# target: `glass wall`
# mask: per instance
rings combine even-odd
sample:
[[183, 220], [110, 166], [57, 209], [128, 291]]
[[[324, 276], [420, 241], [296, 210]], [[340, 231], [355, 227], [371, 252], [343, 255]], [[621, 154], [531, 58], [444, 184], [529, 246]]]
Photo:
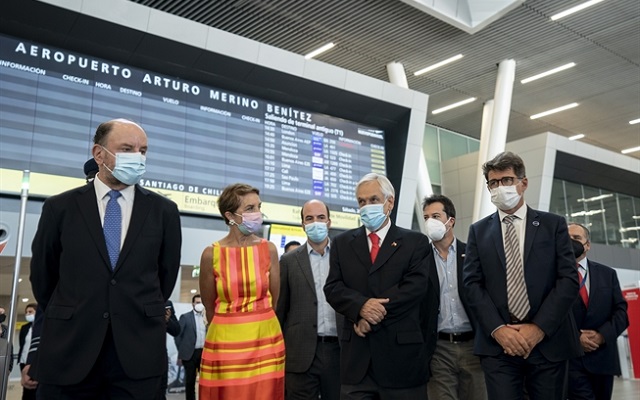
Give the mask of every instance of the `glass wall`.
[[550, 212], [565, 216], [568, 221], [577, 222], [587, 226], [591, 233], [591, 241], [595, 243], [632, 248], [640, 248], [640, 199], [635, 197], [558, 179], [554, 179], [552, 190], [550, 206]]
[[439, 188], [442, 184], [441, 179], [441, 161], [453, 158], [479, 150], [480, 141], [476, 139], [451, 131], [431, 125], [426, 123], [423, 142], [423, 148], [430, 179], [435, 193], [439, 193]]

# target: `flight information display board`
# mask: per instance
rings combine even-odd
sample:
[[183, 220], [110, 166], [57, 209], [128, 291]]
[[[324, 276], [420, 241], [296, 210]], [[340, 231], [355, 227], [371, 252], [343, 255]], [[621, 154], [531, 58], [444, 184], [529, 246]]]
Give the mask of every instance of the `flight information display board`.
[[316, 198], [325, 201], [331, 210], [334, 228], [350, 228], [359, 224], [354, 193], [355, 184], [367, 172], [386, 172], [384, 132], [374, 127], [186, 80], [0, 34], [0, 191], [4, 193], [20, 193], [21, 170], [31, 170], [31, 194], [49, 196], [82, 184], [82, 165], [91, 156], [92, 138], [96, 127], [102, 122], [115, 118], [129, 118], [141, 124], [148, 136], [147, 172], [139, 184], [173, 199], [183, 212], [219, 215], [215, 201], [224, 187], [234, 182], [245, 182], [260, 189], [263, 209], [269, 221], [300, 223], [300, 207], [307, 199]]

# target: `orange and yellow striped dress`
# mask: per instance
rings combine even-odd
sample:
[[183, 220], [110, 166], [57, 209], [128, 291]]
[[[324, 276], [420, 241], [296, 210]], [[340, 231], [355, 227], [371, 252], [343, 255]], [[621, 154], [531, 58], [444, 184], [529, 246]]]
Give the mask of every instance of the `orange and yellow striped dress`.
[[268, 274], [270, 267], [270, 255], [268, 242], [264, 239], [257, 245], [246, 247], [222, 247], [217, 242], [213, 244], [213, 265], [217, 295], [215, 305], [215, 315], [209, 326], [203, 351], [199, 383], [199, 400], [223, 399], [228, 400], [275, 400], [284, 399], [284, 369], [285, 347], [279, 323], [272, 307]]

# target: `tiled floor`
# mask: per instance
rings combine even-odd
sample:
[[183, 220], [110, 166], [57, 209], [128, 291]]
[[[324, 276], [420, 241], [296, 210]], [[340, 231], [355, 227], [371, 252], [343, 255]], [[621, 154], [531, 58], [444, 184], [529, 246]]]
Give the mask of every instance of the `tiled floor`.
[[[616, 379], [614, 386], [613, 400], [636, 400], [640, 399], [640, 380], [628, 380]], [[21, 389], [19, 381], [15, 380], [11, 380], [9, 383], [9, 388], [6, 400], [21, 400]], [[180, 394], [171, 394], [167, 396], [167, 400], [180, 400], [184, 399], [184, 393]]]

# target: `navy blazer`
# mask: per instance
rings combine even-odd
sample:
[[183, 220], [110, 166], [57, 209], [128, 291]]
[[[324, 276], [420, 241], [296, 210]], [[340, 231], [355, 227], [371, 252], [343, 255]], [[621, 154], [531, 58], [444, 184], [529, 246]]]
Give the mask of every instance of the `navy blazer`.
[[99, 213], [94, 184], [90, 183], [47, 199], [44, 203], [36, 234], [33, 241], [30, 279], [34, 295], [44, 314], [41, 331], [34, 328], [34, 335], [41, 333], [34, 375], [38, 381], [49, 384], [68, 385], [80, 382], [95, 364], [107, 334], [112, 334], [118, 356], [126, 375], [132, 379], [142, 379], [161, 375], [166, 369], [166, 339], [165, 302], [173, 291], [180, 264], [181, 233], [179, 212], [175, 203], [164, 197], [136, 185], [130, 223], [115, 270], [111, 268]]
[[[578, 297], [579, 283], [575, 268], [575, 262], [566, 222], [562, 216], [527, 208], [524, 250], [524, 271], [530, 308], [528, 319], [542, 329], [546, 336], [537, 346], [545, 358], [554, 362], [570, 359], [582, 355], [578, 332], [570, 309]], [[510, 323], [506, 289], [506, 266], [500, 217], [497, 211], [470, 226], [463, 275], [465, 295], [470, 309], [477, 322], [474, 349], [476, 355], [495, 356], [504, 351], [491, 334], [499, 326]]]
[[584, 356], [571, 363], [571, 368], [575, 368], [576, 362], [592, 374], [617, 375], [621, 374], [617, 348], [617, 338], [629, 325], [627, 310], [627, 303], [623, 296], [615, 270], [604, 265], [588, 260], [588, 273], [590, 286], [588, 308], [584, 304], [580, 297], [574, 303], [572, 310], [578, 328], [598, 331], [605, 338], [605, 343], [596, 350], [591, 352], [585, 352]]
[[[421, 318], [423, 297], [428, 293], [427, 285], [429, 278], [427, 259], [431, 251], [431, 247], [425, 235], [398, 227], [392, 224], [381, 246], [375, 262], [371, 262], [365, 228], [361, 227], [342, 233], [333, 240], [330, 258], [330, 271], [324, 290], [328, 301], [334, 309], [347, 318], [341, 336], [341, 383], [346, 384], [357, 384], [363, 379], [370, 365], [379, 386], [393, 388], [408, 388], [423, 384], [429, 379], [427, 337]], [[388, 314], [380, 324], [372, 326], [374, 330], [361, 339], [354, 331], [353, 324], [360, 319], [359, 312], [368, 298], [389, 298], [390, 302], [385, 305]]]
[[[432, 250], [432, 255], [428, 257], [427, 263], [430, 274], [429, 281], [429, 291], [426, 298], [426, 304], [437, 304], [437, 309], [430, 309], [426, 306], [424, 320], [428, 334], [428, 338], [429, 360], [436, 348], [438, 329], [438, 315], [440, 311], [440, 302], [441, 298], [439, 277], [435, 258], [438, 255]], [[472, 326], [475, 326], [473, 317], [468, 307], [463, 288], [463, 268], [466, 248], [466, 244], [456, 238], [456, 263], [458, 287], [458, 292], [467, 316], [470, 318]]]

